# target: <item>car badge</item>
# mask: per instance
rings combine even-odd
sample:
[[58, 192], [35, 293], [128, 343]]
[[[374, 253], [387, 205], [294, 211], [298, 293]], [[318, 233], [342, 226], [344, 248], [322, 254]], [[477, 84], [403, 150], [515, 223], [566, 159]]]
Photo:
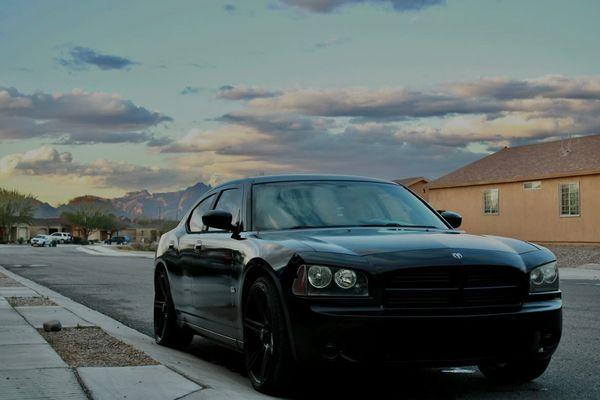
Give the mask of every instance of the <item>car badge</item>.
[[455, 252], [457, 253], [452, 253], [452, 257], [458, 260], [460, 260], [464, 257], [463, 256], [461, 253]]

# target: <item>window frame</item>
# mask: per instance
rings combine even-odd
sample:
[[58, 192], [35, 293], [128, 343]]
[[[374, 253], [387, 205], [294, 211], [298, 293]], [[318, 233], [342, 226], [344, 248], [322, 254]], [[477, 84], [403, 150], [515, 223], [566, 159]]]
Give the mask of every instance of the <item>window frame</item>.
[[185, 224], [186, 232], [189, 234], [198, 234], [208, 232], [206, 228], [204, 228], [200, 231], [193, 231], [190, 226], [190, 222], [193, 215], [196, 209], [205, 201], [212, 197], [213, 197], [212, 201], [209, 207], [209, 210], [212, 210], [215, 204], [215, 202], [218, 196], [219, 192], [212, 192], [204, 197], [193, 207], [188, 216]]
[[[573, 181], [569, 182], [558, 182], [558, 209], [560, 218], [566, 218], [581, 217], [581, 187], [579, 181]], [[571, 193], [570, 191], [570, 185], [576, 185], [578, 194], [577, 211], [579, 212], [576, 214], [563, 214], [562, 191], [563, 186], [569, 186], [569, 194], [568, 192], [569, 198]], [[571, 205], [569, 200], [569, 213], [571, 210]]]
[[[488, 216], [499, 215], [500, 213], [500, 203], [499, 188], [489, 188], [487, 189], [483, 189], [482, 196], [482, 208], [483, 214], [484, 216]], [[489, 192], [493, 192], [495, 191], [497, 198], [497, 210], [494, 212], [487, 212], [486, 207], [486, 193]]]

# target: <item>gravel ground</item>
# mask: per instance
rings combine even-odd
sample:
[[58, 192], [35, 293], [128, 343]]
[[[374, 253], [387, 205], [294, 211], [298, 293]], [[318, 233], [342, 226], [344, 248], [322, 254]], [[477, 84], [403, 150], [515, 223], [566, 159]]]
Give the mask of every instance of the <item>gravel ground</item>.
[[37, 330], [64, 360], [68, 364], [72, 367], [114, 367], [148, 365], [157, 365], [158, 363], [144, 353], [121, 341], [111, 336], [98, 327], [88, 327], [84, 328], [66, 328], [58, 332], [46, 332], [42, 329]]
[[586, 245], [543, 245], [553, 252], [557, 257], [559, 267], [578, 267], [587, 264], [600, 264], [600, 246]]
[[11, 278], [1, 273], [0, 274], [0, 287], [15, 287], [24, 286], [19, 283]]
[[58, 304], [49, 299], [45, 297], [7, 297], [6, 299], [12, 307], [29, 306], [57, 306]]

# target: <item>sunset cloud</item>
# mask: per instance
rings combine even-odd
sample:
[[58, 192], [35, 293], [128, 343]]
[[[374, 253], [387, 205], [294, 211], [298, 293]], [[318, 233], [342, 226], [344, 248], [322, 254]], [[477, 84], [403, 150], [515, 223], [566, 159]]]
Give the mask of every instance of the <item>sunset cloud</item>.
[[151, 111], [115, 94], [77, 90], [65, 93], [48, 93], [38, 92], [31, 94], [24, 94], [13, 88], [0, 88], [0, 140], [7, 139], [52, 138], [63, 143], [112, 143], [131, 142], [136, 143], [149, 141], [154, 137], [146, 130], [165, 122], [171, 121], [171, 118], [158, 112]]
[[528, 80], [510, 80], [502, 78], [492, 78], [469, 82], [445, 84], [426, 92], [406, 89], [368, 89], [364, 88], [265, 90], [273, 95], [245, 99], [240, 110], [228, 112], [217, 119], [226, 126], [211, 130], [194, 130], [160, 149], [164, 153], [202, 153], [199, 159], [210, 160], [210, 166], [218, 165], [231, 174], [244, 174], [242, 169], [237, 170], [229, 161], [236, 158], [259, 168], [262, 162], [266, 171], [316, 172], [321, 171], [364, 174], [392, 177], [400, 173], [435, 176], [464, 164], [506, 145], [517, 145], [575, 135], [600, 133], [600, 77], [570, 79], [556, 76]]
[[101, 158], [88, 162], [75, 161], [71, 152], [60, 152], [54, 148], [47, 146], [20, 153], [10, 154], [0, 158], [0, 176], [19, 176], [42, 177], [57, 181], [75, 181], [88, 186], [98, 188], [118, 188], [127, 190], [138, 189], [162, 189], [166, 187], [177, 187], [188, 184], [195, 180], [208, 179], [208, 177], [193, 171], [178, 169], [142, 166], [123, 162], [116, 162]]

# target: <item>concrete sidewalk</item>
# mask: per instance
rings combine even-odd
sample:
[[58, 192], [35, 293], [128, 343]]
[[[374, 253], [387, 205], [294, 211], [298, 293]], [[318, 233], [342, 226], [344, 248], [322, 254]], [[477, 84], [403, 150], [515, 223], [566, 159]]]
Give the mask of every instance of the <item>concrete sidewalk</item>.
[[[11, 306], [4, 296], [0, 296], [0, 400], [37, 399], [84, 399], [105, 400], [113, 399], [170, 400], [185, 398], [208, 398], [204, 396], [199, 396], [204, 387], [163, 365], [150, 365], [123, 367], [89, 367], [71, 368], [65, 362], [37, 331], [46, 320], [55, 319], [61, 321], [63, 328], [96, 326], [82, 316], [62, 306]], [[11, 296], [16, 293], [20, 297], [41, 297], [39, 291], [18, 284], [28, 283], [0, 267], [0, 273], [16, 281], [22, 281], [16, 285], [11, 282]], [[0, 292], [6, 291], [7, 287], [0, 287]], [[60, 299], [51, 299], [56, 303], [60, 304]]]
[[4, 298], [0, 296], [0, 399], [36, 399], [40, 398], [49, 399], [88, 399], [87, 395], [80, 385], [75, 373], [61, 358], [44, 339]]
[[[78, 320], [70, 320], [76, 324], [81, 319], [85, 323], [102, 328], [105, 332], [143, 352], [161, 364], [157, 366], [96, 368], [77, 368], [76, 372], [89, 391], [93, 399], [108, 399], [121, 398], [146, 400], [159, 399], [163, 400], [170, 399], [204, 400], [219, 399], [272, 399], [255, 391], [248, 380], [239, 378], [239, 374], [226, 368], [204, 360], [189, 353], [157, 345], [152, 338], [133, 329], [109, 317], [72, 300], [52, 290], [11, 272], [0, 266], [0, 273], [13, 279], [24, 286], [15, 289], [22, 291], [28, 290], [31, 295], [47, 297], [60, 306], [50, 306], [47, 311], [56, 314], [60, 308], [65, 312], [61, 318], [66, 320], [75, 316]], [[40, 307], [25, 306], [21, 314], [29, 316], [33, 325], [40, 323]]]

